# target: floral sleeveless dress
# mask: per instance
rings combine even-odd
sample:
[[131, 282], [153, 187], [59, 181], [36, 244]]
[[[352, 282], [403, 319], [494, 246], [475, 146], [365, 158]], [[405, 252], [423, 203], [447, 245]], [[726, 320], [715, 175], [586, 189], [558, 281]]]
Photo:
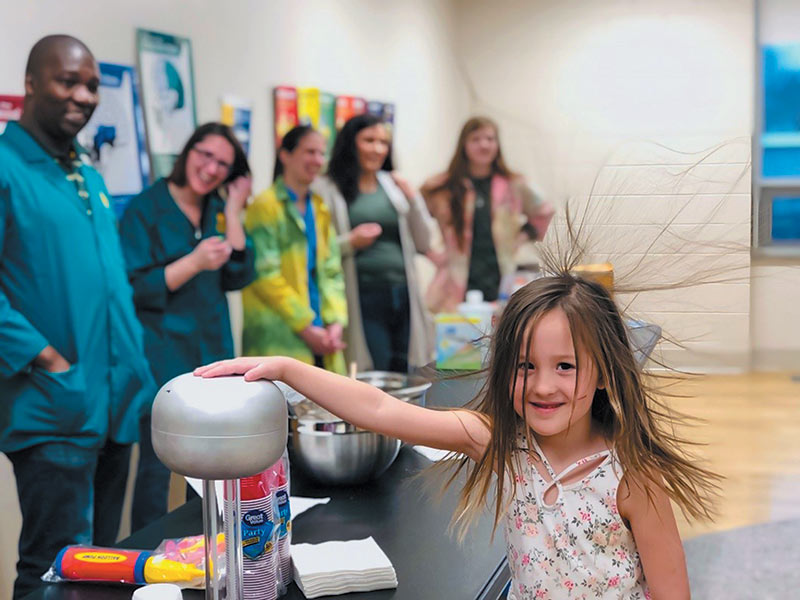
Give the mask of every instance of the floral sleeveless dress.
[[[583, 458], [556, 474], [534, 440], [535, 450], [550, 477], [546, 480], [536, 468], [534, 456], [528, 450], [524, 432], [520, 432], [515, 455], [517, 474], [516, 491], [507, 513], [505, 530], [512, 581], [508, 600], [544, 599], [549, 600], [617, 599], [641, 600], [650, 599], [634, 537], [618, 513], [616, 499], [622, 471], [612, 452], [608, 450]], [[560, 483], [571, 473], [587, 463], [599, 463], [580, 480], [566, 484]], [[545, 493], [554, 486], [558, 493], [551, 505], [544, 502]], [[506, 493], [511, 494], [511, 484], [506, 482]]]

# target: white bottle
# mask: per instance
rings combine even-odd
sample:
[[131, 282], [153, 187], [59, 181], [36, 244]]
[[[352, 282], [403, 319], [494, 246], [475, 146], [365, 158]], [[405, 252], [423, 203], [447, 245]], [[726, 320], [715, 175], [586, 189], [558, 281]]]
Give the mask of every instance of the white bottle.
[[491, 332], [492, 326], [492, 320], [496, 307], [493, 303], [485, 302], [483, 298], [483, 293], [479, 290], [468, 290], [466, 293], [465, 302], [459, 304], [458, 311], [462, 316], [470, 318], [476, 318], [480, 320], [476, 326], [481, 336], [487, 335]]

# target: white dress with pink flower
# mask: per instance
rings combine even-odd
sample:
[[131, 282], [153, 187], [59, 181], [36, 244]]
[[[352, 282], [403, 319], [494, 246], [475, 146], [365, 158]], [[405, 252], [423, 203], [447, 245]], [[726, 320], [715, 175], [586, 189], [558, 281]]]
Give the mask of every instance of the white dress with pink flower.
[[[508, 600], [544, 599], [549, 600], [567, 599], [571, 600], [610, 599], [643, 600], [650, 599], [639, 556], [632, 534], [617, 511], [617, 491], [623, 472], [613, 453], [608, 450], [583, 458], [556, 475], [534, 439], [535, 450], [550, 477], [546, 480], [536, 468], [534, 456], [528, 451], [525, 436], [521, 431], [515, 453], [517, 476], [516, 492], [513, 497], [506, 518], [506, 535], [512, 580]], [[561, 484], [571, 472], [589, 463], [598, 463], [590, 472], [574, 483]], [[544, 502], [545, 493], [554, 486], [559, 494], [550, 505]], [[512, 491], [511, 482], [506, 482], [506, 494]]]

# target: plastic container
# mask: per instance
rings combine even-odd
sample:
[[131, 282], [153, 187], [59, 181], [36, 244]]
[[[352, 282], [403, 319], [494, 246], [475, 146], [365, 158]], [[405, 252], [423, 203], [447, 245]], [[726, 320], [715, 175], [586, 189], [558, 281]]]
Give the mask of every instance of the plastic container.
[[498, 295], [499, 302], [505, 302], [518, 290], [530, 282], [543, 276], [543, 273], [538, 263], [526, 263], [518, 266], [515, 272], [505, 275], [501, 280]]
[[160, 584], [150, 584], [138, 589], [133, 593], [132, 600], [182, 600], [183, 596], [180, 587], [176, 585], [159, 583]]
[[458, 313], [465, 317], [478, 319], [477, 329], [481, 336], [490, 334], [492, 327], [492, 321], [496, 308], [495, 304], [484, 301], [484, 297], [482, 291], [478, 290], [467, 290], [465, 298], [465, 302], [458, 304]]
[[466, 294], [465, 302], [458, 305], [458, 314], [442, 313], [436, 316], [436, 367], [445, 370], [479, 370], [484, 367], [490, 344], [488, 336], [491, 332], [493, 318], [497, 308], [496, 304], [484, 301], [481, 290], [469, 290]]
[[614, 288], [614, 271], [612, 263], [602, 263], [598, 264], [584, 264], [573, 267], [572, 272], [584, 278], [592, 280], [604, 286], [609, 293], [613, 294]]

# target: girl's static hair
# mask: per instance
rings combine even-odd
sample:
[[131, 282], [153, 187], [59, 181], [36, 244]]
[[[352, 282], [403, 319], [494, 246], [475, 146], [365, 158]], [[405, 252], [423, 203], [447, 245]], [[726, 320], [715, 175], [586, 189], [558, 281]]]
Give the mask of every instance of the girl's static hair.
[[470, 177], [469, 166], [469, 161], [466, 154], [466, 142], [469, 135], [478, 130], [487, 127], [493, 129], [498, 140], [498, 152], [492, 164], [492, 175], [498, 174], [507, 177], [513, 177], [514, 173], [507, 167], [503, 157], [499, 141], [499, 130], [497, 124], [490, 118], [483, 116], [475, 116], [466, 121], [462, 128], [458, 138], [456, 149], [447, 169], [445, 180], [436, 186], [427, 189], [423, 188], [422, 193], [426, 196], [446, 189], [449, 193], [450, 199], [450, 209], [459, 245], [464, 245], [464, 199], [467, 189], [464, 181]]
[[[355, 200], [359, 192], [358, 184], [361, 171], [356, 144], [356, 136], [361, 130], [378, 125], [385, 125], [384, 121], [380, 117], [370, 114], [360, 114], [347, 121], [337, 136], [332, 151], [328, 167], [327, 174], [337, 187], [345, 200], [349, 203]], [[389, 152], [380, 170], [393, 171], [392, 151], [390, 143]]]
[[241, 176], [246, 176], [251, 173], [246, 154], [229, 126], [217, 122], [209, 122], [198, 127], [192, 134], [179, 155], [167, 180], [179, 187], [187, 185], [186, 168], [189, 153], [195, 145], [211, 135], [216, 135], [224, 138], [232, 145], [234, 152], [234, 159], [230, 173], [223, 183], [228, 183]]
[[275, 163], [273, 173], [273, 183], [279, 176], [283, 175], [284, 169], [283, 163], [280, 159], [280, 151], [285, 150], [289, 152], [293, 152], [302, 140], [308, 135], [312, 133], [318, 133], [314, 128], [309, 125], [298, 125], [293, 128], [284, 135], [275, 157]]
[[[596, 389], [591, 410], [593, 419], [613, 448], [629, 484], [642, 486], [649, 497], [653, 485], [660, 486], [691, 518], [708, 518], [712, 515], [711, 502], [716, 493], [719, 476], [699, 466], [682, 448], [687, 442], [676, 435], [675, 426], [682, 424], [685, 418], [672, 412], [650, 389], [634, 356], [622, 316], [610, 294], [600, 283], [563, 271], [530, 282], [512, 295], [500, 318], [492, 339], [487, 379], [482, 395], [477, 399], [476, 412], [489, 425], [491, 436], [484, 456], [470, 466], [467, 460], [460, 462], [447, 484], [451, 484], [462, 469], [469, 470], [454, 521], [462, 533], [486, 503], [495, 482], [516, 482], [518, 465], [513, 456], [518, 447], [520, 418], [516, 413], [511, 399], [520, 384], [525, 395], [527, 377], [517, 378], [518, 365], [522, 364], [527, 376], [528, 348], [522, 349], [529, 331], [547, 312], [562, 309], [569, 323], [577, 358], [583, 349], [595, 364], [603, 389]], [[496, 528], [510, 498], [506, 499], [504, 485], [498, 484], [495, 495], [494, 515]], [[531, 433], [526, 426], [527, 447], [532, 448]]]
[[[516, 378], [517, 365], [527, 365], [529, 348], [523, 346], [530, 329], [548, 312], [560, 308], [569, 322], [576, 358], [587, 355], [596, 367], [599, 385], [592, 402], [592, 417], [612, 447], [629, 484], [644, 490], [649, 499], [659, 486], [690, 519], [711, 519], [722, 477], [704, 468], [687, 450], [696, 444], [678, 435], [677, 430], [697, 420], [675, 412], [664, 401], [671, 396], [664, 388], [684, 378], [673, 369], [651, 356], [651, 362], [667, 370], [667, 374], [645, 373], [635, 359], [624, 318], [625, 311], [641, 293], [690, 288], [698, 285], [735, 282], [750, 277], [748, 269], [717, 262], [699, 271], [686, 265], [687, 250], [707, 252], [708, 247], [724, 249], [726, 255], [736, 252], [749, 257], [749, 245], [714, 241], [704, 234], [702, 224], [689, 230], [673, 228], [686, 208], [697, 204], [693, 195], [678, 203], [678, 209], [630, 248], [627, 239], [616, 250], [598, 252], [592, 241], [602, 235], [606, 248], [612, 232], [608, 227], [612, 198], [599, 193], [602, 168], [592, 183], [588, 196], [571, 205], [567, 202], [564, 217], [549, 228], [547, 241], [536, 249], [545, 277], [531, 282], [513, 294], [498, 321], [491, 344], [486, 383], [471, 405], [491, 433], [484, 455], [476, 462], [458, 461], [446, 485], [453, 484], [460, 473], [467, 472], [453, 524], [462, 534], [489, 501], [494, 483], [498, 481], [494, 504], [495, 528], [509, 504], [520, 466], [513, 454], [518, 448], [520, 417], [514, 412], [512, 397], [520, 384], [524, 396], [527, 377]], [[613, 286], [617, 301], [606, 288], [588, 277], [573, 272], [579, 264], [609, 262], [622, 265], [621, 276], [616, 272]], [[711, 160], [732, 143], [750, 144], [747, 137], [699, 151], [697, 160], [677, 173], [676, 186], [695, 176], [695, 168]], [[749, 165], [744, 165], [731, 184], [731, 194], [749, 175]], [[525, 427], [527, 447], [532, 448], [531, 432]], [[712, 209], [712, 215], [722, 208], [722, 201]], [[617, 302], [628, 303], [624, 311]], [[667, 339], [669, 343], [680, 346], [678, 341]], [[657, 144], [660, 151], [671, 149]]]

